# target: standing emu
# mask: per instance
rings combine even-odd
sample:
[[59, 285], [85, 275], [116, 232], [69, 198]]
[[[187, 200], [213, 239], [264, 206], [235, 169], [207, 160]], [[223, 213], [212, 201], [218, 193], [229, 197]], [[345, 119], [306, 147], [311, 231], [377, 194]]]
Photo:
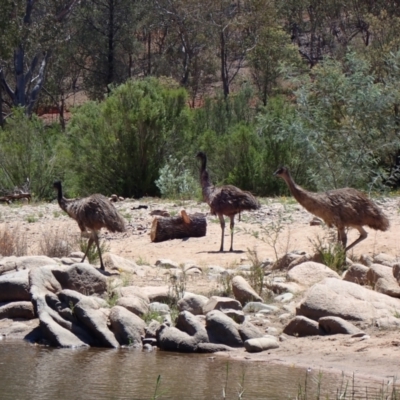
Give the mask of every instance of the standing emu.
[[104, 227], [112, 232], [125, 232], [125, 222], [111, 203], [106, 197], [100, 194], [94, 194], [88, 197], [77, 199], [66, 199], [63, 195], [61, 181], [56, 181], [53, 186], [58, 193], [58, 201], [59, 205], [69, 216], [77, 221], [82, 234], [86, 234], [89, 229], [90, 231], [87, 248], [84, 256], [81, 261], [83, 263], [94, 240], [97, 247], [100, 259], [101, 269], [105, 271], [99, 244], [98, 231]]
[[[389, 220], [375, 203], [368, 199], [364, 193], [352, 188], [344, 188], [332, 190], [321, 193], [315, 193], [307, 191], [296, 184], [291, 176], [289, 171], [285, 166], [277, 170], [274, 175], [280, 177], [285, 181], [294, 197], [306, 210], [320, 218], [326, 223], [328, 227], [336, 226], [338, 233], [338, 239], [343, 245], [346, 251], [350, 249], [363, 240], [369, 236], [362, 226], [367, 226], [376, 230], [386, 231], [389, 227]], [[360, 233], [359, 238], [346, 247], [347, 241], [346, 227], [356, 228]]]
[[224, 242], [225, 221], [224, 216], [228, 216], [230, 218], [231, 240], [231, 246], [229, 251], [233, 252], [234, 219], [235, 215], [245, 210], [254, 210], [259, 209], [260, 205], [256, 198], [249, 192], [243, 191], [236, 187], [231, 185], [226, 185], [219, 187], [213, 186], [210, 180], [209, 175], [206, 169], [207, 163], [206, 153], [200, 152], [195, 156], [201, 160], [200, 179], [203, 197], [211, 209], [211, 214], [218, 216], [222, 230], [220, 252], [223, 252]]

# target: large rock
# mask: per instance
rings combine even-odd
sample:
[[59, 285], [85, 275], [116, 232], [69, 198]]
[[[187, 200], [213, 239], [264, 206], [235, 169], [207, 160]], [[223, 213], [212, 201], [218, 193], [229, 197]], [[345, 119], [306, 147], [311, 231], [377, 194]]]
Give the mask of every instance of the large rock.
[[244, 305], [249, 302], [253, 301], [257, 301], [261, 302], [263, 301], [262, 297], [258, 295], [248, 282], [242, 276], [238, 275], [233, 278], [231, 282], [232, 286], [232, 290], [235, 297], [242, 305]]
[[[149, 296], [147, 295], [145, 290], [142, 290], [142, 288], [137, 286], [125, 286], [121, 287], [115, 288], [113, 292], [119, 297], [131, 297], [133, 296], [138, 297], [144, 301], [145, 303], [149, 304], [150, 302]], [[152, 300], [155, 301], [157, 300]]]
[[261, 338], [256, 338], [247, 340], [244, 342], [244, 346], [247, 352], [251, 353], [256, 352], [260, 352], [272, 349], [278, 348], [279, 346], [278, 342], [275, 339], [267, 337], [263, 337]]
[[390, 267], [396, 262], [396, 257], [390, 255], [385, 253], [380, 253], [374, 256], [373, 257], [373, 263], [378, 264], [384, 265]]
[[116, 305], [121, 306], [140, 317], [149, 312], [149, 304], [145, 302], [142, 298], [134, 296], [130, 296], [128, 297], [122, 297], [117, 300]]
[[70, 289], [86, 295], [90, 295], [95, 294], [101, 296], [107, 292], [107, 278], [90, 264], [81, 263], [77, 263], [63, 269], [53, 269], [53, 273], [58, 282], [60, 283], [63, 289]]
[[400, 326], [400, 319], [395, 317], [400, 309], [400, 300], [371, 290], [367, 288], [353, 283], [332, 278], [328, 278], [323, 281], [315, 285], [308, 290], [305, 297], [298, 306], [296, 310], [297, 315], [302, 315], [312, 319], [317, 320], [322, 317], [331, 316], [335, 316], [340, 317], [346, 320], [360, 321], [364, 321], [365, 323], [388, 327], [393, 326]]
[[61, 284], [57, 280], [54, 276], [53, 272], [53, 268], [58, 268], [51, 266], [43, 266], [45, 267], [29, 270], [29, 279], [30, 291], [33, 296], [37, 291], [42, 292], [47, 292], [57, 293], [62, 290]]
[[400, 263], [394, 263], [392, 269], [393, 275], [394, 277], [400, 286]]
[[169, 286], [163, 285], [165, 286], [151, 286], [141, 287], [141, 292], [148, 297], [150, 302], [165, 302], [165, 303], [169, 302], [174, 299]]
[[0, 303], [0, 319], [7, 318], [12, 319], [14, 318], [31, 319], [35, 318], [34, 308], [32, 303], [27, 301], [16, 301], [14, 302]]
[[320, 328], [324, 333], [329, 334], [347, 334], [351, 335], [360, 333], [362, 331], [351, 323], [341, 318], [329, 316], [330, 317], [324, 317], [320, 318], [318, 322]]
[[0, 260], [0, 274], [1, 274], [7, 271], [14, 270], [18, 270], [40, 268], [44, 266], [53, 265], [58, 265], [57, 261], [53, 259], [46, 256], [23, 256], [21, 257], [11, 256], [9, 257], [5, 257]]
[[243, 342], [240, 336], [239, 331], [239, 327], [237, 323], [227, 316], [222, 312], [218, 310], [214, 310], [207, 313], [206, 318], [206, 328], [208, 333], [209, 341], [213, 343], [221, 343], [231, 347], [236, 347], [243, 346]]
[[287, 277], [288, 281], [293, 281], [302, 285], [306, 286], [310, 286], [326, 278], [335, 278], [340, 279], [340, 276], [334, 271], [325, 265], [311, 261], [307, 261], [294, 267], [288, 272]]
[[25, 301], [30, 300], [31, 297], [29, 287], [29, 270], [23, 270], [16, 272], [8, 273], [0, 276], [0, 302], [17, 301]]
[[321, 332], [319, 326], [317, 322], [303, 316], [297, 316], [292, 319], [289, 322], [284, 328], [283, 333], [288, 335], [301, 337], [308, 336], [319, 335]]
[[40, 323], [40, 327], [44, 337], [53, 345], [59, 347], [85, 347], [92, 343], [91, 339], [83, 329], [77, 324], [66, 320], [60, 316], [57, 312], [47, 305], [46, 298], [46, 292], [39, 289], [34, 291], [34, 302]]
[[392, 297], [400, 298], [400, 287], [398, 283], [393, 274], [392, 268], [384, 265], [378, 264], [372, 264], [367, 273], [367, 279], [377, 292], [385, 294]]
[[240, 325], [239, 326], [238, 330], [241, 338], [244, 343], [246, 340], [253, 339], [263, 337], [264, 333], [262, 330], [251, 323], [246, 321], [246, 322]]
[[195, 294], [189, 292], [185, 292], [184, 296], [179, 300], [177, 304], [179, 311], [188, 311], [193, 314], [196, 315], [201, 315], [203, 312], [203, 306], [208, 302], [208, 298], [204, 296]]
[[239, 301], [228, 297], [212, 296], [203, 307], [203, 314], [207, 314], [209, 312], [214, 310], [231, 309], [238, 310], [242, 310], [242, 306]]
[[100, 346], [118, 348], [119, 344], [113, 333], [109, 329], [107, 323], [109, 316], [109, 309], [101, 308], [96, 300], [90, 297], [84, 297], [74, 306], [74, 312], [78, 319], [96, 339]]
[[141, 318], [134, 314], [129, 311], [123, 307], [118, 306], [114, 306], [111, 310], [109, 317], [111, 328], [114, 334], [120, 345], [132, 345], [137, 347], [142, 346], [141, 337], [144, 336], [146, 324]]
[[201, 321], [194, 315], [188, 311], [184, 311], [179, 313], [176, 323], [176, 328], [182, 331], [195, 338], [197, 343], [204, 342], [208, 342], [208, 335], [205, 327]]
[[196, 352], [198, 343], [195, 337], [193, 337], [182, 331], [174, 327], [170, 327], [164, 324], [162, 324], [157, 331], [157, 339], [158, 345], [160, 349], [169, 351], [190, 352]]
[[104, 264], [107, 269], [112, 270], [117, 270], [121, 272], [134, 273], [138, 267], [138, 266], [135, 261], [126, 259], [124, 258], [108, 252], [104, 254], [103, 259]]
[[347, 269], [343, 275], [343, 280], [351, 282], [362, 285], [366, 285], [368, 283], [367, 274], [369, 269], [370, 268], [362, 264], [354, 263]]

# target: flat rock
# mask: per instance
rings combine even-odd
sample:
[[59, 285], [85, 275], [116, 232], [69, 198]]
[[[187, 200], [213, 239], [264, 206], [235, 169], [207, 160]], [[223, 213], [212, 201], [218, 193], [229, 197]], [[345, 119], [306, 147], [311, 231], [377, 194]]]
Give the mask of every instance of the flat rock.
[[86, 295], [90, 295], [95, 294], [103, 297], [107, 291], [107, 278], [95, 268], [89, 264], [82, 263], [78, 263], [63, 269], [53, 269], [53, 273], [58, 282], [60, 283], [63, 289], [70, 289]]
[[23, 271], [11, 272], [0, 276], [0, 302], [17, 301], [27, 301], [31, 299], [30, 291], [29, 278], [29, 270], [21, 270]]
[[303, 316], [297, 316], [292, 319], [289, 322], [284, 328], [283, 333], [288, 335], [301, 337], [308, 336], [318, 335], [321, 333], [318, 322], [310, 319]]
[[244, 346], [247, 352], [251, 353], [264, 351], [277, 348], [279, 347], [279, 344], [277, 340], [272, 338], [268, 338], [262, 337], [263, 338], [259, 338], [249, 339], [244, 342]]
[[263, 301], [262, 297], [258, 294], [256, 292], [247, 281], [246, 279], [239, 275], [238, 275], [233, 278], [231, 282], [232, 288], [233, 293], [236, 299], [243, 305], [249, 302], [257, 301], [261, 302]]
[[230, 309], [238, 310], [242, 310], [242, 307], [241, 303], [237, 300], [227, 297], [216, 296], [212, 296], [203, 307], [203, 314], [207, 314], [209, 312], [213, 310]]
[[57, 261], [49, 257], [45, 256], [23, 256], [19, 257], [13, 256], [8, 257], [3, 257], [0, 261], [0, 274], [1, 274], [7, 271], [14, 270], [28, 269], [38, 268], [49, 265], [58, 265]]
[[334, 317], [331, 316], [327, 317], [323, 317], [319, 319], [318, 323], [321, 330], [327, 334], [344, 334], [355, 335], [361, 333], [362, 331], [350, 322], [343, 319], [339, 317]]
[[255, 302], [250, 302], [246, 304], [246, 305], [243, 309], [244, 313], [248, 314], [251, 313], [256, 313], [261, 311], [265, 311], [268, 313], [274, 313], [278, 311], [279, 309], [280, 308], [274, 305]]
[[375, 324], [382, 327], [400, 327], [400, 320], [394, 316], [400, 311], [400, 300], [374, 291], [362, 286], [333, 278], [328, 278], [311, 287], [307, 292], [304, 298], [297, 307], [296, 311], [297, 315], [302, 315], [312, 319], [317, 320], [322, 317], [331, 316], [336, 316], [351, 321], [362, 321], [367, 324]]
[[294, 267], [288, 272], [287, 276], [287, 280], [295, 282], [301, 285], [307, 286], [311, 286], [316, 283], [326, 278], [335, 278], [340, 279], [340, 276], [334, 271], [325, 265], [311, 261], [307, 261]]
[[34, 308], [32, 302], [28, 301], [16, 301], [14, 302], [0, 303], [0, 319], [8, 318], [11, 319], [15, 318], [28, 319], [34, 319], [35, 315]]
[[122, 297], [117, 300], [116, 305], [121, 306], [125, 308], [130, 312], [135, 314], [140, 317], [149, 312], [149, 304], [145, 302], [142, 298], [135, 296], [130, 296], [128, 297]]
[[344, 272], [342, 279], [346, 281], [352, 282], [361, 285], [365, 285], [368, 283], [367, 274], [369, 269], [370, 268], [362, 264], [354, 263]]
[[246, 340], [263, 337], [264, 334], [262, 330], [250, 322], [246, 321], [238, 327], [239, 333], [242, 340], [244, 343]]
[[375, 264], [379, 264], [384, 265], [390, 267], [397, 261], [395, 257], [391, 255], [384, 253], [380, 253], [378, 254], [373, 256], [373, 263]]
[[141, 292], [145, 294], [149, 299], [150, 302], [165, 302], [165, 303], [169, 302], [172, 298], [173, 297], [170, 290], [169, 286], [165, 285], [163, 286], [149, 286], [141, 287]]
[[372, 264], [367, 273], [367, 278], [374, 288], [375, 291], [385, 294], [392, 297], [400, 298], [400, 287], [397, 281], [394, 276], [392, 267], [387, 266], [379, 264]]

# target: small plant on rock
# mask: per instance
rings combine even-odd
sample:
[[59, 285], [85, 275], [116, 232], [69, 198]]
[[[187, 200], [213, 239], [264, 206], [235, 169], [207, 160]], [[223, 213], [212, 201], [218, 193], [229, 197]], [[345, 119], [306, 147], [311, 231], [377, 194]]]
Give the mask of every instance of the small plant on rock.
[[314, 241], [310, 240], [313, 245], [314, 250], [319, 257], [321, 262], [333, 270], [339, 273], [343, 272], [346, 268], [346, 252], [342, 244], [332, 237], [325, 241], [319, 237]]

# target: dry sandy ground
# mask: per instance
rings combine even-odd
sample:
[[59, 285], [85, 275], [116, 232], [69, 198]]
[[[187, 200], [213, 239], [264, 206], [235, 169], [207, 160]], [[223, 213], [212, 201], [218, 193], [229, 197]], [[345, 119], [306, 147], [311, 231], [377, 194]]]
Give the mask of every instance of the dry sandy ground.
[[[291, 199], [262, 199], [262, 210], [252, 213], [243, 213], [241, 223], [236, 219], [236, 229], [234, 239], [234, 252], [219, 253], [221, 229], [215, 217], [207, 216], [207, 233], [206, 237], [155, 243], [150, 242], [149, 231], [153, 217], [149, 212], [156, 209], [167, 210], [173, 214], [179, 213], [183, 207], [189, 214], [195, 212], [208, 212], [208, 207], [204, 203], [188, 202], [168, 203], [152, 198], [145, 198], [139, 201], [127, 200], [115, 204], [128, 222], [128, 231], [121, 234], [102, 233], [112, 253], [133, 260], [141, 264], [154, 265], [157, 260], [167, 258], [182, 264], [188, 262], [195, 263], [205, 271], [211, 266], [216, 265], [226, 268], [233, 268], [241, 264], [248, 264], [248, 249], [255, 250], [261, 260], [268, 258], [275, 260], [275, 251], [280, 256], [291, 250], [300, 250], [312, 253], [314, 247], [312, 242], [327, 235], [327, 230], [320, 226], [310, 226], [312, 216]], [[343, 335], [301, 338], [291, 338], [280, 343], [279, 349], [257, 354], [250, 354], [243, 351], [234, 352], [229, 357], [302, 366], [314, 369], [343, 371], [387, 380], [400, 375], [400, 332], [367, 328], [368, 339], [353, 338]], [[69, 236], [79, 233], [77, 223], [61, 213], [56, 203], [41, 204], [0, 206], [0, 229], [17, 229], [26, 235], [30, 254], [40, 254], [40, 243], [46, 233], [66, 232]], [[364, 254], [373, 255], [383, 252], [400, 258], [400, 245], [398, 239], [400, 219], [398, 212], [400, 198], [386, 198], [377, 200], [390, 219], [392, 227], [386, 232], [376, 232], [368, 229], [369, 235], [367, 239], [355, 247], [349, 256], [356, 258]], [[206, 272], [202, 276], [189, 279], [187, 290], [208, 295], [216, 290], [218, 285], [215, 279], [210, 279]], [[133, 283], [139, 285], [165, 285], [167, 278], [161, 273], [156, 275], [135, 278]], [[229, 223], [225, 235], [225, 248], [229, 249]], [[349, 242], [358, 236], [356, 231], [349, 231]], [[148, 209], [133, 209], [139, 205], [148, 205]], [[279, 235], [274, 235], [281, 224], [283, 228]], [[277, 237], [276, 245], [272, 246], [272, 240]], [[296, 302], [302, 298], [297, 295]], [[282, 325], [274, 324], [281, 329]]]

